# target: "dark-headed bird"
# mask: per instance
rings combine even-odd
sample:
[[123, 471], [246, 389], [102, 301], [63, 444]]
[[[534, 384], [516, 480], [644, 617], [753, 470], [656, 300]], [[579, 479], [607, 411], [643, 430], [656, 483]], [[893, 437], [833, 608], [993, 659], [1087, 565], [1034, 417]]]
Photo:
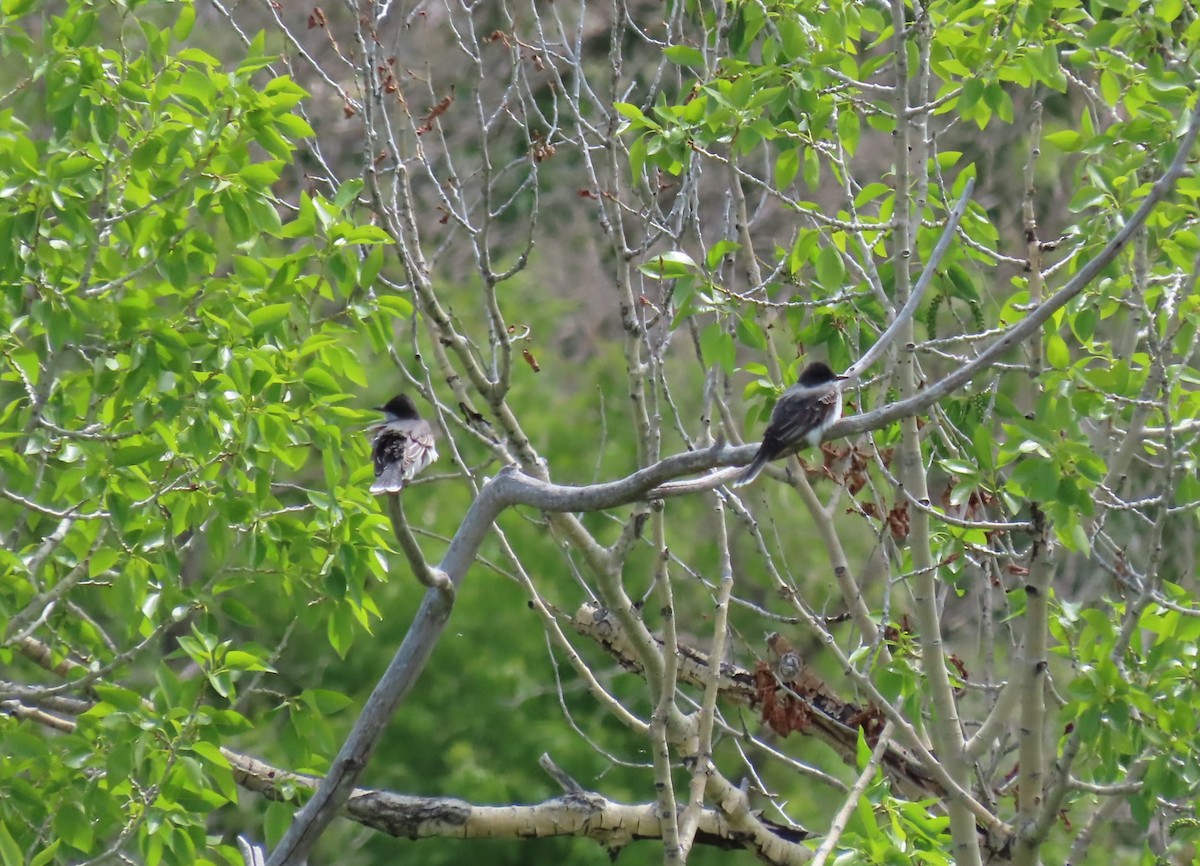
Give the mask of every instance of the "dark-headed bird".
[[841, 382], [847, 377], [837, 375], [823, 362], [814, 362], [805, 367], [796, 383], [787, 389], [777, 400], [760, 447], [752, 462], [733, 485], [742, 486], [753, 481], [767, 463], [804, 445], [816, 446], [825, 432], [841, 416], [842, 404]]
[[385, 419], [367, 428], [374, 434], [372, 449], [376, 480], [369, 489], [372, 494], [399, 494], [407, 482], [438, 459], [432, 426], [420, 417], [413, 402], [407, 395], [400, 394], [378, 409], [385, 414]]

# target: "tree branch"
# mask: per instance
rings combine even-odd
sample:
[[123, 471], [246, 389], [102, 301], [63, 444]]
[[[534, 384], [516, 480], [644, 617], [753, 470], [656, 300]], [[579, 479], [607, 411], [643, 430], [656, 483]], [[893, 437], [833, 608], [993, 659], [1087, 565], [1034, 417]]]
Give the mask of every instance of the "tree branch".
[[[657, 803], [624, 804], [587, 791], [563, 774], [543, 755], [542, 765], [565, 789], [564, 796], [535, 804], [502, 806], [479, 805], [453, 798], [407, 796], [376, 789], [354, 788], [343, 813], [355, 822], [397, 838], [473, 838], [516, 839], [573, 836], [596, 840], [614, 854], [632, 841], [661, 839]], [[764, 834], [759, 840], [751, 839], [719, 810], [701, 809], [696, 816], [696, 843], [724, 849], [747, 849], [766, 862], [789, 866], [807, 862], [810, 854], [800, 843], [808, 833], [758, 817], [756, 822]], [[287, 802], [295, 799], [299, 791], [311, 791], [320, 785], [321, 777], [288, 771], [222, 747], [221, 754], [229, 763], [237, 785], [276, 801]], [[11, 701], [0, 702], [0, 711], [64, 733], [74, 732], [76, 723]], [[240, 840], [244, 859], [262, 865], [261, 851], [248, 840]]]
[[1017, 787], [1019, 804], [1017, 826], [1019, 835], [1014, 854], [1015, 866], [1031, 866], [1038, 861], [1037, 852], [1042, 839], [1028, 835], [1027, 831], [1036, 819], [1042, 806], [1045, 778], [1045, 682], [1048, 663], [1046, 658], [1049, 608], [1049, 591], [1055, 567], [1055, 550], [1052, 531], [1040, 509], [1035, 505], [1031, 510], [1036, 533], [1031, 558], [1029, 581], [1026, 587], [1027, 608], [1019, 674], [1021, 707], [1020, 711], [1019, 760]]
[[396, 536], [415, 576], [422, 585], [436, 589], [444, 595], [443, 602], [448, 606], [453, 606], [456, 591], [454, 585], [441, 569], [431, 568], [425, 559], [420, 547], [407, 522], [399, 494], [386, 496], [389, 516]]
[[849, 381], [857, 378], [881, 357], [904, 324], [912, 319], [925, 291], [931, 283], [939, 265], [955, 235], [957, 227], [967, 207], [975, 185], [975, 177], [970, 177], [967, 181], [959, 200], [949, 215], [942, 233], [906, 302], [891, 324], [862, 358], [842, 373]]

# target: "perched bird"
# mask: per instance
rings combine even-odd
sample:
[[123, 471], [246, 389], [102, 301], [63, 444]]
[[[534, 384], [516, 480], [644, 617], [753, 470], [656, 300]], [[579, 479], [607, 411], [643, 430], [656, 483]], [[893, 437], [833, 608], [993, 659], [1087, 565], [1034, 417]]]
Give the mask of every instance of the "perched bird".
[[408, 481], [438, 459], [431, 424], [420, 418], [413, 401], [406, 395], [401, 393], [377, 409], [385, 414], [385, 419], [367, 428], [374, 433], [372, 448], [376, 480], [369, 490], [374, 494], [399, 494]]
[[796, 383], [786, 390], [776, 402], [761, 445], [753, 460], [733, 486], [740, 486], [752, 482], [767, 463], [803, 445], [817, 445], [826, 430], [841, 416], [842, 404], [841, 381], [847, 377], [837, 375], [823, 362], [814, 362], [805, 367]]

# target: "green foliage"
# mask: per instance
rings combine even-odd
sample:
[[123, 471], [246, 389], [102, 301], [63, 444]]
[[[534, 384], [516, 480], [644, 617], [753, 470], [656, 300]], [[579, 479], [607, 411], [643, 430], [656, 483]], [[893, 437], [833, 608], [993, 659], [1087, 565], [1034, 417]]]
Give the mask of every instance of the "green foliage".
[[[800, 281], [810, 312], [785, 317], [797, 346], [824, 346], [837, 365], [846, 366], [870, 344], [884, 325], [880, 309], [859, 303], [856, 320], [843, 305], [823, 305], [840, 294], [862, 299], [870, 289], [860, 268], [846, 269], [858, 251], [847, 248], [850, 227], [884, 252], [895, 205], [895, 191], [887, 182], [864, 185], [849, 207], [834, 213], [806, 197], [828, 172], [840, 178], [862, 139], [860, 119], [884, 134], [896, 129], [891, 97], [853, 84], [870, 78], [888, 54], [859, 55], [861, 46], [888, 44], [893, 24], [875, 9], [853, 4], [778, 3], [738, 5], [728, 53], [701, 64], [697, 51], [667, 53], [696, 74], [677, 105], [660, 96], [651, 111], [619, 103], [635, 177], [653, 167], [670, 174], [682, 172], [695, 151], [731, 160], [753, 154], [775, 165], [774, 176], [742, 178], [821, 230], [799, 229], [794, 245], [769, 266]], [[1145, 144], [1173, 141], [1190, 80], [1177, 68], [1165, 68], [1154, 47], [1188, 37], [1161, 17], [1143, 10], [1117, 10], [1096, 24], [1078, 4], [1065, 2], [1013, 14], [969, 5], [935, 4], [926, 8], [936, 118], [952, 112], [981, 129], [1013, 121], [1013, 94], [1036, 89], [1050, 97], [1066, 90], [1068, 78], [1098, 68], [1104, 102], [1129, 114], [1095, 127], [1092, 109], [1078, 114], [1079, 126], [1047, 135], [1053, 146], [1083, 155], [1075, 164], [1073, 210], [1082, 214], [1074, 233], [1089, 240], [1075, 245], [1066, 264], [1068, 272], [1091, 258], [1149, 188], [1145, 182], [1171, 158], [1170, 145], [1152, 165]], [[1002, 496], [1014, 512], [1027, 500], [1049, 503], [1057, 536], [1071, 549], [1086, 551], [1088, 542], [1080, 520], [1088, 519], [1106, 468], [1077, 419], [1126, 423], [1149, 372], [1148, 356], [1121, 357], [1113, 338], [1126, 327], [1120, 307], [1131, 288], [1130, 276], [1113, 273], [1070, 304], [1044, 336], [1045, 392], [1033, 414], [1005, 394], [995, 408], [1003, 427], [987, 456], [988, 464], [1006, 472], [982, 489]], [[755, 307], [742, 304], [711, 267], [702, 272], [685, 251], [675, 251], [642, 266], [655, 279], [674, 280], [675, 319], [710, 312], [716, 315], [700, 336], [706, 362], [761, 375], [753, 360], [739, 368], [737, 359], [763, 350]], [[969, 210], [963, 228], [974, 242], [943, 265], [949, 279], [922, 314], [931, 338], [944, 332], [945, 298], [961, 298], [970, 311], [966, 323], [976, 330], [1014, 324], [1032, 304], [1024, 277], [987, 317], [978, 294], [999, 235], [979, 209]], [[1149, 280], [1168, 284], [1190, 271], [1198, 248], [1186, 227], [1195, 215], [1193, 183], [1180, 183], [1185, 201], [1163, 206], [1151, 219], [1149, 247], [1161, 253]], [[1173, 348], [1185, 355], [1197, 322], [1195, 296], [1167, 300], [1167, 289], [1148, 288], [1145, 296], [1164, 335], [1177, 306], [1186, 325], [1175, 332]], [[924, 252], [931, 248], [945, 204], [924, 199], [916, 245]], [[979, 394], [963, 394], [941, 404], [950, 417], [979, 417]], [[952, 168], [973, 171], [959, 150], [936, 153], [936, 174]], [[789, 297], [787, 284], [767, 285], [767, 297]], [[954, 490], [952, 503], [964, 503], [973, 485]], [[774, 393], [752, 380], [746, 396]], [[1145, 64], [1130, 63], [1126, 52], [1145, 52]], [[1196, 417], [1189, 397], [1188, 405], [1178, 418]], [[1068, 331], [1079, 343], [1074, 351], [1062, 336]], [[1153, 411], [1147, 424], [1162, 424], [1160, 412]]]
[[[1069, 230], [1037, 251], [1046, 282], [1031, 280], [1022, 239], [1006, 238], [997, 214], [972, 204], [961, 225], [965, 239], [944, 260], [923, 311], [922, 383], [931, 383], [991, 340], [955, 343], [958, 334], [998, 334], [1018, 323], [1099, 252], [1141, 203], [1174, 155], [1180, 130], [1196, 106], [1195, 40], [1200, 24], [1185, 8], [1063, 2], [992, 8], [976, 4], [924, 3], [909, 33], [908, 67], [910, 103], [928, 102], [928, 120], [940, 131], [924, 166], [899, 186], [896, 170], [876, 180], [854, 170], [869, 149], [882, 150], [910, 118], [897, 116], [891, 77], [876, 74], [891, 63], [894, 20], [875, 6], [851, 3], [733, 3], [727, 44], [714, 24], [703, 52], [679, 47], [666, 55], [683, 69], [679, 99], [660, 93], [651, 105], [619, 105], [633, 175], [652, 187], [655, 177], [717, 166], [797, 227], [767, 255], [756, 251], [766, 282], [745, 293], [741, 269], [719, 267], [724, 239], [648, 261], [644, 274], [673, 282], [674, 320], [696, 319], [703, 362], [744, 381], [749, 423], [766, 418], [779, 387], [792, 380], [760, 360], [788, 344], [848, 367], [888, 323], [873, 294], [895, 292], [895, 217], [902, 201], [913, 207], [914, 249], [926, 261], [956, 190], [984, 164], [1015, 181], [1029, 159], [1039, 188], [1028, 205], [1038, 217], [1065, 209]], [[1014, 372], [991, 372], [973, 387], [941, 399], [922, 444], [943, 491], [932, 507], [962, 520], [1024, 520], [1033, 502], [1046, 513], [1064, 555], [1089, 559], [1097, 543], [1119, 547], [1115, 569], [1121, 579], [1126, 545], [1136, 546], [1139, 531], [1194, 533], [1197, 486], [1195, 338], [1200, 307], [1194, 288], [1198, 186], [1185, 176], [1173, 197], [1154, 211], [1137, 242], [1047, 323], [1035, 346], [1005, 356]], [[1056, 730], [1077, 731], [1095, 749], [1080, 770], [1099, 784], [1117, 783], [1142, 755], [1180, 735], [1177, 726], [1194, 709], [1178, 696], [1177, 676], [1195, 672], [1193, 641], [1164, 637], [1164, 619], [1189, 619], [1151, 604], [1137, 626], [1161, 666], [1150, 664], [1138, 641], [1119, 638], [1125, 607], [1063, 614], [1055, 632], [1060, 652], [1081, 667]], [[968, 563], [992, 557], [1000, 532], [935, 521], [933, 556], [961, 596], [973, 593], [983, 576]], [[1151, 821], [1155, 791], [1194, 799], [1198, 781], [1194, 736], [1152, 761], [1133, 809], [1139, 823]], [[928, 711], [921, 666], [902, 658], [874, 675], [881, 691], [917, 717]], [[1182, 558], [1140, 551], [1162, 574], [1137, 579], [1179, 581], [1178, 603], [1195, 608], [1195, 578]], [[892, 862], [885, 848], [904, 836], [895, 825], [878, 846], [862, 824], [846, 842], [862, 862]], [[892, 506], [879, 496], [895, 479], [874, 471], [860, 499], [879, 516]], [[1018, 223], [1018, 183], [990, 179]], [[1158, 439], [1122, 450], [1123, 431], [1159, 430]], [[1043, 139], [1026, 139], [1033, 101], [1046, 118]], [[1161, 431], [1184, 424], [1190, 435], [1164, 444]], [[909, 149], [921, 148], [927, 125], [909, 129]], [[1008, 147], [996, 159], [975, 131]], [[1040, 190], [1064, 186], [1071, 192], [1057, 203]], [[928, 80], [922, 74], [918, 44], [927, 44]], [[868, 409], [887, 400], [860, 391]], [[903, 547], [897, 554], [902, 571], [912, 565]], [[1012, 267], [1008, 288], [993, 275]], [[875, 440], [892, 444], [894, 429]]]
[[[694, 449], [708, 434], [751, 440], [810, 356], [846, 369], [879, 338], [932, 249], [968, 177], [981, 182], [906, 341], [847, 395], [848, 412], [866, 412], [900, 397], [899, 367], [913, 359], [916, 391], [976, 357], [1093, 259], [1138, 208], [1170, 159], [1195, 94], [1199, 18], [1185, 3], [926, 4], [897, 8], [908, 34], [897, 58], [890, 9], [842, 0], [686, 5], [650, 61], [666, 71], [618, 91], [619, 142], [541, 138], [530, 127], [502, 142], [510, 102], [454, 160], [427, 156], [462, 117], [390, 141], [372, 164], [359, 165], [379, 141], [335, 141], [362, 177], [314, 183], [307, 165], [320, 156], [305, 87], [284, 73], [283, 40], [255, 29], [228, 62], [188, 2], [0, 3], [0, 63], [12, 84], [0, 100], [0, 604], [0, 659], [15, 681], [79, 696], [67, 710], [0, 686], [0, 864], [78, 862], [116, 849], [147, 864], [239, 862], [220, 838], [240, 823], [273, 844], [294, 816], [296, 785], [280, 785], [286, 804], [244, 793], [229, 749], [243, 749], [294, 772], [325, 772], [362, 698], [402, 637], [419, 587], [388, 581], [393, 531], [367, 489], [366, 396], [387, 394], [399, 335], [412, 335], [416, 376], [440, 401], [458, 483], [417, 490], [404, 503], [432, 549], [452, 534], [500, 449], [528, 444], [560, 484], [610, 480], [639, 468], [638, 412], [656, 424], [647, 454]], [[847, 675], [827, 654], [834, 645], [923, 735], [938, 721], [927, 684], [932, 654], [903, 611], [917, 571], [909, 537], [916, 508], [930, 511], [929, 549], [947, 610], [994, 590], [982, 647], [946, 628], [969, 736], [992, 705], [991, 683], [1024, 675], [1012, 666], [1035, 597], [1026, 588], [1031, 508], [1048, 517], [1062, 563], [1049, 600], [1053, 705], [1044, 731], [1050, 758], [1083, 741], [1062, 815], [1094, 809], [1091, 788], [1139, 783], [1127, 802], [1139, 832], [1197, 799], [1195, 573], [1186, 551], [1200, 494], [1197, 255], [1200, 181], [1187, 176], [1110, 266], [1028, 340], [921, 417], [917, 446], [930, 497], [909, 504], [895, 477], [899, 423], [812, 458], [814, 486], [839, 485], [827, 522], [864, 566], [863, 601], [887, 637], [870, 646], [838, 616], [849, 606], [799, 503], [762, 497], [669, 499], [664, 551], [641, 539], [623, 564], [620, 585], [651, 629], [662, 627], [655, 572], [668, 552], [685, 643], [709, 625], [718, 570], [737, 572], [733, 660], [751, 666], [761, 653], [762, 611], [795, 626], [793, 598], [830, 615], [828, 646], [813, 644], [813, 664], [831, 679]], [[649, 800], [654, 789], [643, 763], [650, 749], [611, 719], [544, 638], [517, 570], [564, 611], [597, 593], [586, 546], [552, 531], [540, 514], [505, 513], [456, 605], [454, 624], [372, 765], [372, 785], [483, 802], [533, 802], [559, 793], [535, 768], [542, 751], [615, 800]], [[624, 142], [631, 179], [590, 173], [578, 196], [621, 205], [610, 263], [633, 288], [615, 328], [589, 321], [591, 343], [559, 332], [587, 291], [508, 278], [476, 295], [511, 260], [514, 275], [544, 247], [495, 241], [512, 208], [528, 210], [565, 175], [520, 175], [529, 142], [616, 154]], [[879, 774], [866, 789], [834, 852], [838, 863], [949, 863], [945, 802], [904, 798]], [[605, 687], [643, 719], [653, 709], [645, 684], [590, 645], [581, 650]], [[976, 779], [1001, 820], [1013, 821], [1011, 740], [1001, 740]], [[803, 778], [771, 766], [772, 806], [825, 817], [835, 808]], [[463, 340], [441, 339], [392, 279], [429, 280]], [[799, 736], [776, 747], [852, 782], [874, 747], [862, 736], [853, 769]], [[678, 184], [704, 208], [715, 175], [726, 213], [677, 231], [670, 196]], [[420, 842], [423, 862], [462, 862], [465, 852], [525, 863], [525, 849]], [[484, 216], [444, 205], [493, 167], [501, 147], [521, 154], [478, 199]], [[628, 512], [580, 516], [597, 547], [618, 542]], [[496, 334], [517, 332], [527, 323], [532, 350], [507, 373]], [[588, 841], [550, 841], [545, 859], [608, 859]], [[392, 172], [406, 196], [398, 219], [377, 201], [379, 176]], [[1044, 225], [1031, 248], [1020, 207], [1026, 163], [1034, 182], [1028, 205]], [[467, 345], [497, 386], [480, 387], [453, 353]], [[537, 97], [567, 124], [562, 76]], [[755, 707], [738, 717], [721, 703], [730, 731], [759, 731]], [[891, 84], [904, 59], [910, 107], [900, 116]], [[463, 279], [449, 249], [472, 249], [479, 273]], [[390, 60], [355, 83], [393, 95], [383, 75]], [[1071, 835], [1055, 825], [1046, 859], [1062, 858]], [[983, 663], [1011, 667], [974, 692]], [[554, 63], [516, 39], [521, 62]], [[740, 767], [730, 735], [716, 753]], [[729, 535], [732, 556], [723, 562], [714, 539]], [[662, 858], [636, 846], [621, 861]], [[746, 427], [730, 431], [714, 400]]]
[[[13, 789], [0, 806], [1, 845], [65, 860], [96, 855], [121, 832], [132, 834], [146, 863], [198, 861], [206, 849], [206, 813], [239, 797], [220, 743], [251, 725], [236, 703], [243, 685], [271, 668], [272, 651], [253, 642], [259, 582], [273, 584], [272, 603], [318, 634], [328, 620], [330, 644], [343, 655], [378, 615], [366, 584], [385, 579], [391, 528], [363, 489], [367, 470], [359, 393], [369, 385], [365, 366], [345, 341], [363, 331], [384, 347], [394, 323], [412, 312], [408, 299], [377, 294], [373, 284], [386, 234], [356, 219], [357, 183], [330, 200], [307, 193], [291, 203], [273, 192], [310, 125], [292, 111], [307, 94], [289, 78], [268, 76], [261, 35], [236, 69], [227, 70], [204, 50], [182, 46], [194, 14], [190, 4], [171, 5], [172, 25], [123, 14], [119, 49], [97, 39], [106, 25], [91, 4], [75, 3], [46, 23], [36, 43], [14, 20], [26, 7], [6, 3], [0, 34], [11, 74], [16, 53], [29, 56], [23, 95], [0, 118], [0, 226], [8, 240], [0, 251], [0, 391], [3, 395], [0, 519], [8, 538], [0, 606], [6, 642], [28, 635], [44, 620], [54, 636], [49, 648], [113, 673], [129, 662], [116, 648], [173, 642], [178, 649], [163, 662], [135, 665], [127, 687], [94, 683], [97, 702], [51, 749], [10, 717], [0, 723]], [[345, 705], [318, 692], [302, 694], [311, 723]], [[55, 601], [85, 587], [89, 617], [75, 616]], [[177, 669], [190, 663], [203, 676], [181, 678]], [[30, 120], [45, 93], [45, 119]]]

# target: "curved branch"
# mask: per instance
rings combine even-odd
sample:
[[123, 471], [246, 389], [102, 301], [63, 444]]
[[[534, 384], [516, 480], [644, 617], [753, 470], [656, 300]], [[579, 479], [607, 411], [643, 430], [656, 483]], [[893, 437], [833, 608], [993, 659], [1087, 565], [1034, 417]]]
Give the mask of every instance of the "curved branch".
[[907, 301], [890, 325], [863, 357], [843, 373], [847, 380], [857, 378], [881, 356], [904, 324], [913, 317], [925, 291], [931, 283], [937, 268], [949, 247], [951, 241], [955, 235], [958, 224], [966, 209], [975, 185], [975, 177], [968, 179], [959, 200], [949, 215], [942, 233], [924, 269], [912, 290]]
[[409, 526], [403, 511], [400, 495], [388, 495], [387, 507], [395, 535], [418, 581], [426, 587], [436, 588], [445, 595], [444, 602], [452, 606], [455, 599], [455, 586], [440, 569], [431, 568], [426, 561], [418, 543]]

